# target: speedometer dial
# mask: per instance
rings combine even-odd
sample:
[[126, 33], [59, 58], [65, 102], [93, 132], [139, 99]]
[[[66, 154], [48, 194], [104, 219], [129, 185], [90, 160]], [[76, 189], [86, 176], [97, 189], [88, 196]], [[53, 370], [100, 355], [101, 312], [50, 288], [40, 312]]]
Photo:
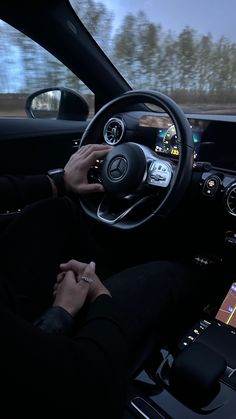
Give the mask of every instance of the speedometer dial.
[[163, 152], [165, 152], [167, 154], [176, 155], [174, 156], [179, 156], [178, 139], [176, 134], [176, 130], [174, 125], [171, 125], [168, 129], [163, 139]]

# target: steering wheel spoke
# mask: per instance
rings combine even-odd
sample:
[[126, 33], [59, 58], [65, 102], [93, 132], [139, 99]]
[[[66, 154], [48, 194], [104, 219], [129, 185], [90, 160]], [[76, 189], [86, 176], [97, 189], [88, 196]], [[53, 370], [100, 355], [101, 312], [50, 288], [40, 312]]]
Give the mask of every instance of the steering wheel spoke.
[[136, 197], [136, 199], [132, 199], [114, 200], [111, 196], [105, 195], [104, 196], [97, 208], [97, 216], [99, 220], [106, 224], [113, 225], [117, 223], [125, 220], [131, 213], [133, 211], [146, 202], [149, 198], [149, 196]]

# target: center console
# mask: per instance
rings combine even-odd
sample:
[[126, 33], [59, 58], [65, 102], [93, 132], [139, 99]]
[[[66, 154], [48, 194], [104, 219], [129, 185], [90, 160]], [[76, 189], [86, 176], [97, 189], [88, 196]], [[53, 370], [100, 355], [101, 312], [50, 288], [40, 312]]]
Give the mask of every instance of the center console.
[[143, 386], [141, 391], [134, 391], [130, 398], [130, 407], [136, 417], [153, 419], [158, 418], [199, 418], [205, 416], [218, 419], [226, 418], [231, 419], [236, 418], [236, 281], [231, 286], [221, 305], [213, 316], [204, 317], [195, 323], [178, 342], [177, 349], [174, 353], [165, 348], [161, 351], [162, 359], [155, 372], [155, 376], [151, 378], [142, 371], [136, 382], [142, 382]]

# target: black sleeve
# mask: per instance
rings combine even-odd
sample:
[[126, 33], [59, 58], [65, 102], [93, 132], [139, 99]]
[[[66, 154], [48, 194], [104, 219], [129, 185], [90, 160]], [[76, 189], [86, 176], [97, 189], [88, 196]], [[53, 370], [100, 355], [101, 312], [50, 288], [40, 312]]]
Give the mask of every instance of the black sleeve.
[[67, 335], [73, 330], [73, 326], [74, 322], [73, 317], [65, 310], [61, 307], [57, 306], [56, 307], [52, 307], [47, 310], [43, 315], [34, 322], [35, 326], [40, 328], [43, 331], [47, 333], [62, 335], [62, 334]]
[[46, 175], [22, 176], [16, 176], [7, 175], [3, 176], [0, 176], [0, 213], [9, 210], [15, 210], [20, 209], [24, 207], [28, 204], [32, 203], [38, 200], [52, 196], [52, 190], [50, 182]]
[[74, 338], [46, 333], [0, 306], [1, 357], [0, 361], [1, 379], [4, 383], [1, 399], [1, 406], [6, 403], [9, 417], [13, 417], [13, 413], [23, 412], [25, 418], [32, 413], [31, 406], [37, 406], [37, 413], [48, 413], [52, 415], [63, 414], [68, 417], [72, 414], [82, 418], [111, 419], [117, 419], [121, 417], [125, 402], [127, 349], [122, 330], [116, 318], [116, 309], [111, 298], [107, 296], [100, 296], [92, 305], [86, 322]]

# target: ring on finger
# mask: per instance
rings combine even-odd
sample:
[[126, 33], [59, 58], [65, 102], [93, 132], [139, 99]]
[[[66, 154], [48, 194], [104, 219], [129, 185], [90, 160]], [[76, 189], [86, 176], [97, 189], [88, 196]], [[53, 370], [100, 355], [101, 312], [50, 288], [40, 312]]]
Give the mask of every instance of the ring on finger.
[[93, 279], [89, 278], [85, 276], [81, 276], [80, 279], [81, 280], [85, 282], [90, 284], [91, 283], [93, 282]]

